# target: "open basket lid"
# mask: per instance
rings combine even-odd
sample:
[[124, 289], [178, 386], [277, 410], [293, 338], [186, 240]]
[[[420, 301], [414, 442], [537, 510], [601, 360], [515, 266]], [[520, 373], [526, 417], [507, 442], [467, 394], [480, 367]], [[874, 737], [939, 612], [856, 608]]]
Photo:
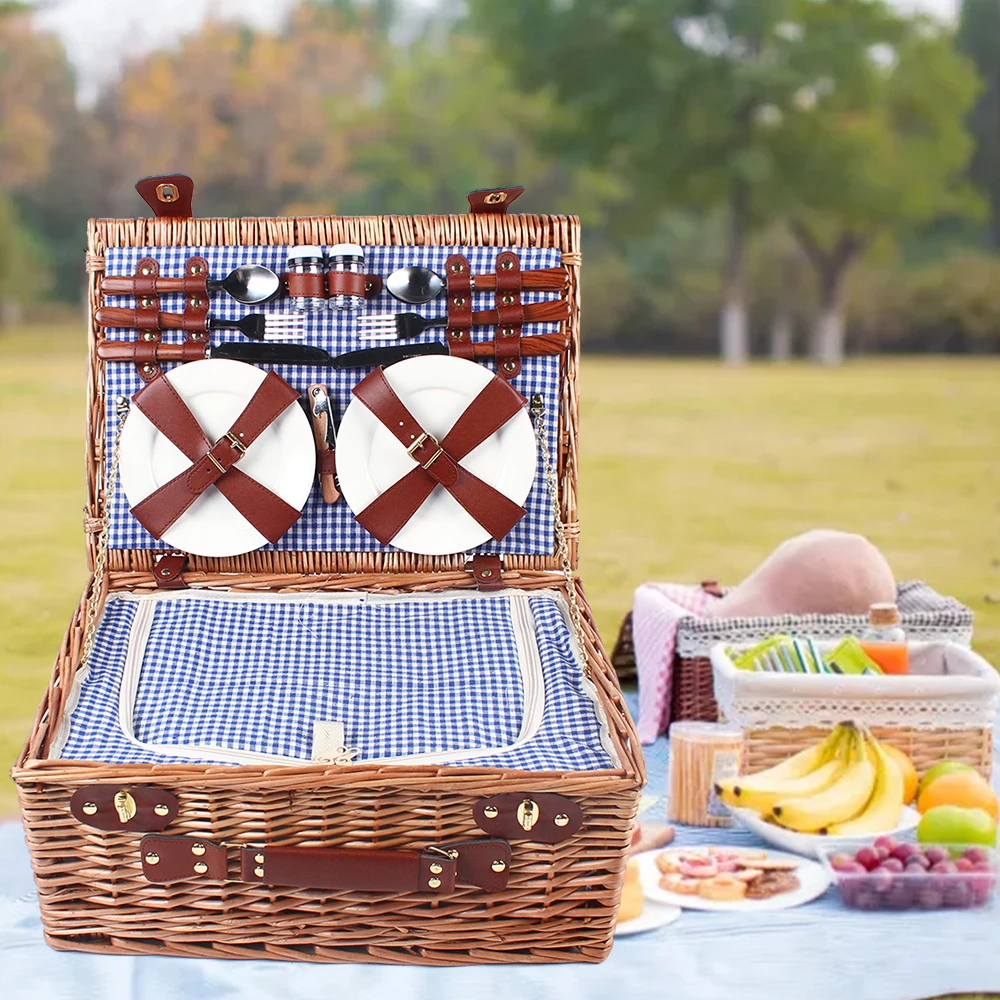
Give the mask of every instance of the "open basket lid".
[[[91, 221], [88, 228], [91, 318], [91, 403], [88, 414], [89, 524], [93, 563], [101, 527], [107, 522], [106, 563], [111, 571], [151, 571], [162, 553], [173, 550], [168, 538], [154, 538], [129, 512], [129, 500], [120, 486], [112, 492], [105, 512], [122, 400], [131, 400], [144, 383], [134, 364], [99, 360], [96, 349], [105, 340], [137, 340], [136, 329], [104, 329], [96, 323], [96, 310], [112, 306], [137, 308], [148, 304], [132, 296], [106, 296], [100, 287], [105, 276], [131, 274], [145, 257], [156, 260], [160, 276], [181, 277], [193, 255], [205, 260], [208, 276], [216, 280], [243, 263], [260, 263], [282, 274], [291, 246], [355, 243], [364, 248], [366, 269], [383, 278], [399, 267], [418, 264], [446, 274], [445, 262], [452, 253], [465, 253], [473, 275], [489, 275], [505, 248], [517, 254], [522, 269], [565, 267], [565, 285], [561, 293], [523, 293], [525, 303], [558, 297], [566, 301], [565, 320], [524, 326], [524, 337], [555, 330], [565, 335], [569, 346], [556, 356], [520, 357], [520, 371], [510, 384], [528, 400], [519, 434], [540, 428], [546, 444], [533, 440], [534, 465], [523, 501], [526, 513], [501, 541], [466, 546], [477, 537], [466, 534], [447, 555], [427, 541], [425, 526], [401, 546], [382, 543], [358, 524], [344, 500], [327, 505], [314, 484], [301, 516], [279, 540], [240, 554], [192, 556], [189, 569], [228, 573], [403, 573], [464, 569], [470, 551], [500, 555], [508, 570], [558, 571], [565, 565], [557, 547], [555, 517], [543, 453], [547, 449], [571, 566], [576, 567], [578, 438], [577, 374], [579, 359], [579, 223], [574, 217], [509, 215], [491, 209], [484, 192], [474, 192], [469, 201], [486, 209], [466, 215], [397, 217], [321, 217], [250, 219], [196, 219], [179, 215], [146, 219]], [[346, 419], [353, 388], [370, 370], [277, 365], [273, 369], [299, 392], [317, 382], [325, 383], [342, 420]], [[337, 355], [366, 346], [356, 335], [356, 314], [319, 310], [307, 316], [307, 341]], [[233, 321], [249, 313], [288, 311], [287, 303], [247, 307], [218, 291], [208, 305], [213, 317]], [[414, 311], [380, 291], [363, 309], [377, 313]], [[156, 294], [155, 309], [176, 313], [185, 309], [188, 295]], [[473, 292], [476, 310], [493, 306], [495, 290]], [[352, 494], [350, 438], [345, 443], [345, 496]], [[211, 331], [211, 342], [246, 340], [237, 330]], [[164, 345], [186, 343], [184, 331], [167, 330], [158, 335]], [[506, 492], [516, 504], [528, 468], [522, 461], [515, 490]], [[445, 328], [437, 326], [417, 338], [422, 341], [445, 340]], [[495, 328], [472, 330], [475, 341], [494, 341]], [[427, 318], [443, 314], [444, 307], [431, 304], [418, 310]], [[492, 376], [495, 364], [476, 365]], [[541, 421], [529, 406], [541, 407]], [[511, 454], [525, 451], [523, 440]], [[353, 506], [362, 505], [354, 489]]]

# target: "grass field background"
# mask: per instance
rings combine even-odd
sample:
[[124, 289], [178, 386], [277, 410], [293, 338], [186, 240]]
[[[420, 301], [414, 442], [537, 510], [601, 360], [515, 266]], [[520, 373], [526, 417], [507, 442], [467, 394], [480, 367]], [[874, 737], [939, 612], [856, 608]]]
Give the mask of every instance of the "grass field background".
[[[965, 602], [976, 611], [976, 646], [995, 663], [1000, 655], [1000, 359], [877, 360], [854, 363], [834, 372], [798, 365], [727, 370], [711, 363], [587, 357], [582, 377], [581, 571], [605, 641], [610, 646], [635, 586], [646, 579], [737, 582], [787, 536], [821, 525], [866, 533], [884, 550], [900, 579], [921, 577]], [[0, 336], [0, 485], [0, 757], [6, 770], [24, 741], [64, 630], [86, 579], [82, 524], [84, 493], [83, 436], [86, 364], [82, 323], [78, 327], [29, 328]], [[14, 787], [5, 776], [0, 787], [0, 814], [15, 811]]]

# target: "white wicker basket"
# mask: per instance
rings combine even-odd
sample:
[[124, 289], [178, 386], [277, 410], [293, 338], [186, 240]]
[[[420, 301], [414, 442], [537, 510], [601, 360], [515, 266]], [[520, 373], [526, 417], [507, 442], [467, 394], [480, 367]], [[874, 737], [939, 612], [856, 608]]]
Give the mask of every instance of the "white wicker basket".
[[[993, 728], [1000, 696], [1000, 677], [987, 661], [968, 648], [950, 642], [910, 643], [910, 673], [905, 676], [848, 676], [762, 673], [736, 669], [723, 642], [716, 644], [711, 651], [715, 695], [724, 718], [747, 729], [831, 727], [849, 718], [875, 727], [902, 727], [928, 730]], [[818, 642], [821, 651], [831, 649], [833, 642]]]

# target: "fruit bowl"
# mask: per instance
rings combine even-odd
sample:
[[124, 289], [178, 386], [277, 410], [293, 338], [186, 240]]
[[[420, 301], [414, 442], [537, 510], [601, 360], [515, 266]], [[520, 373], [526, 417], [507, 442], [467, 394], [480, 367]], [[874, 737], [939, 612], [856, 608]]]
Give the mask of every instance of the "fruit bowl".
[[[775, 848], [808, 857], [821, 858], [821, 851], [832, 853], [849, 852], [870, 842], [873, 835], [846, 837], [841, 837], [810, 833], [797, 832], [767, 821], [756, 811], [752, 809], [728, 806], [733, 817], [744, 827]], [[919, 812], [909, 807], [904, 807], [897, 828], [884, 833], [894, 837], [899, 837], [914, 830], [920, 819]]]
[[844, 906], [864, 910], [921, 910], [982, 908], [992, 903], [997, 877], [997, 854], [995, 849], [979, 846], [892, 844], [890, 838], [879, 838], [876, 842], [852, 854], [821, 848], [820, 859], [830, 873]]

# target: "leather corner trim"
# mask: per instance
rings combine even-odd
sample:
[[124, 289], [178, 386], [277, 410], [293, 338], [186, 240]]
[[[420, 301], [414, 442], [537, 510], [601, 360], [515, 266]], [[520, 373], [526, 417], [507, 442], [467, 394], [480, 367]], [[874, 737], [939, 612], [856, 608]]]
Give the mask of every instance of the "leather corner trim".
[[467, 196], [472, 214], [506, 214], [510, 205], [525, 192], [525, 187], [518, 185], [506, 187], [478, 189], [468, 192]]
[[152, 210], [155, 217], [162, 218], [191, 218], [193, 213], [192, 205], [194, 188], [194, 182], [189, 176], [181, 174], [147, 176], [138, 180], [135, 186], [138, 193]]
[[119, 784], [98, 784], [81, 787], [71, 797], [70, 810], [75, 819], [86, 826], [107, 831], [142, 832], [162, 830], [177, 817], [179, 809], [178, 799], [171, 793], [153, 786], [127, 786]]
[[527, 840], [543, 843], [557, 843], [569, 838], [579, 831], [583, 823], [582, 810], [577, 803], [560, 795], [549, 793], [515, 793], [498, 794], [478, 801], [473, 805], [473, 817], [478, 827], [491, 836], [511, 840]]

